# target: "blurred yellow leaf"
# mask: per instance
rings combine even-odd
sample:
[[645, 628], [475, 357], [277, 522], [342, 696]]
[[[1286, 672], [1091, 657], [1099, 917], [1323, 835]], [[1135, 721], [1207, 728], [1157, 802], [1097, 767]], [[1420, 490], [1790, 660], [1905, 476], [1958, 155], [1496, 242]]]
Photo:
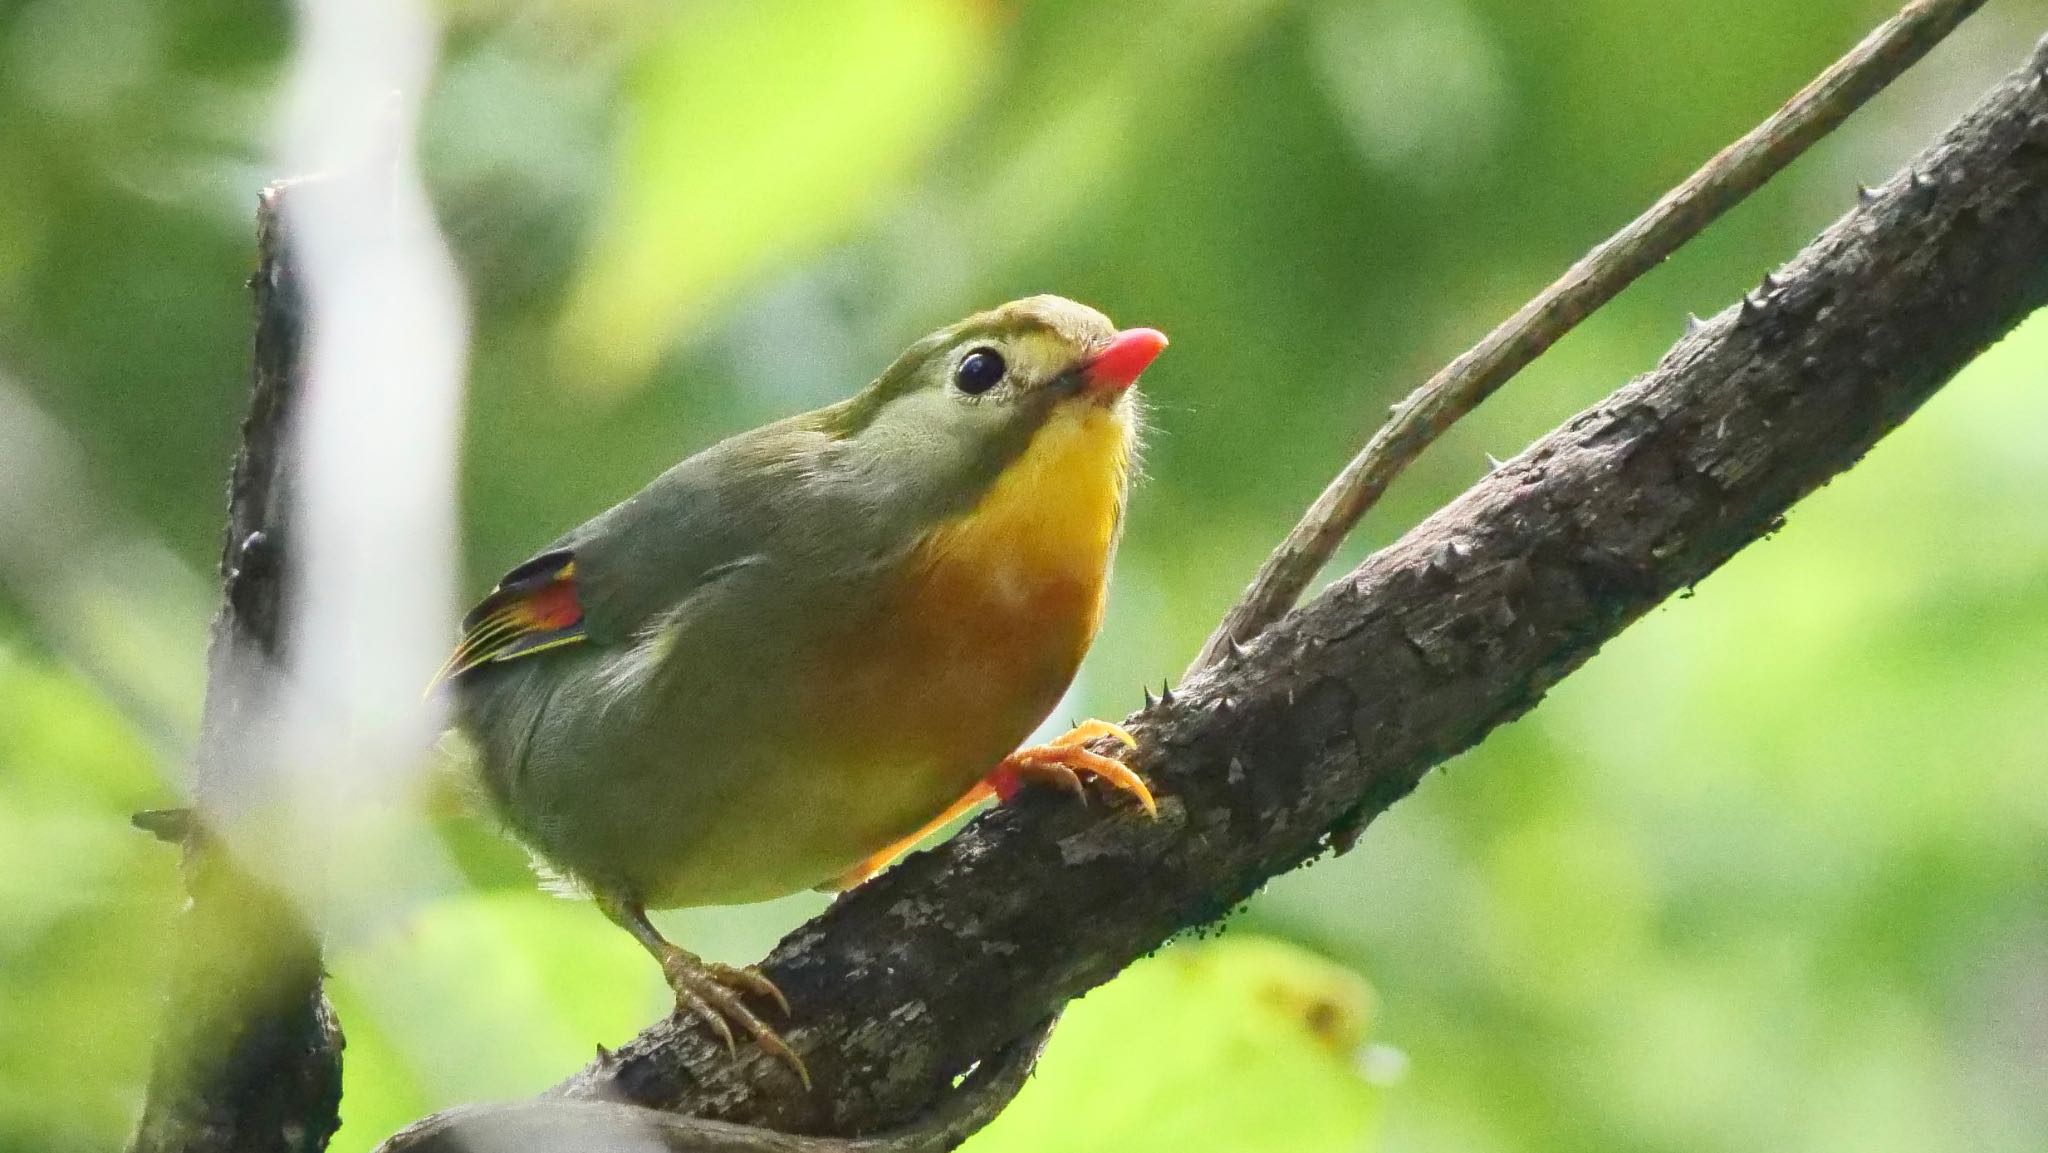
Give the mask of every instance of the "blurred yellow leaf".
[[1139, 963], [1068, 1010], [1032, 1080], [1009, 1109], [964, 1147], [971, 1153], [1114, 1151], [1118, 1153], [1228, 1151], [1232, 1153], [1354, 1153], [1367, 1147], [1377, 1109], [1375, 1091], [1359, 1072], [1358, 1052], [1367, 1032], [1373, 999], [1369, 987], [1355, 974], [1298, 947], [1274, 940], [1238, 936], [1180, 947]]
[[[336, 1140], [336, 1150], [365, 1149], [420, 1112], [472, 1100], [539, 1092], [591, 1057], [596, 1043], [620, 1044], [667, 1007], [658, 972], [633, 940], [607, 923], [586, 902], [536, 899], [529, 891], [454, 894], [419, 907], [398, 931], [330, 951], [330, 992], [345, 1021], [351, 1045], [343, 1082], [348, 1124]], [[371, 1053], [357, 1061], [359, 1039]]]
[[607, 226], [561, 318], [558, 340], [567, 378], [587, 387], [618, 387], [644, 373], [667, 344], [738, 283], [780, 260], [832, 238], [857, 221], [967, 109], [990, 56], [989, 6], [949, 0], [878, 0], [862, 4], [805, 0], [773, 5], [718, 3], [700, 9], [652, 45], [630, 83], [634, 114], [621, 143], [621, 164]]
[[[177, 900], [176, 852], [127, 825], [129, 811], [164, 800], [150, 748], [111, 700], [72, 672], [0, 637], [0, 1148], [107, 1148], [119, 1143], [132, 1121], [133, 1091], [147, 1072], [166, 924]], [[53, 1134], [51, 1141], [22, 1141], [23, 1134]], [[77, 1144], [57, 1146], [58, 1133]]]

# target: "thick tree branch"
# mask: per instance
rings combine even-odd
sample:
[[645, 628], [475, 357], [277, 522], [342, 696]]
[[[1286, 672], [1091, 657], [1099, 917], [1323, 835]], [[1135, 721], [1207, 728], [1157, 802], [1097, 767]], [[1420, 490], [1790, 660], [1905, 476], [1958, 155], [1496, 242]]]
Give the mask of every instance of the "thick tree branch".
[[1630, 223], [1582, 258], [1543, 291], [1405, 398], [1359, 454], [1334, 479], [1264, 565], [1206, 642], [1189, 674], [1223, 657], [1231, 643], [1249, 639], [1293, 606], [1344, 539], [1401, 472], [1431, 444], [1573, 328], [1767, 182], [1927, 53], [1978, 8], [1984, 0], [1913, 0], [1755, 128], [1733, 143]]
[[1875, 192], [1743, 301], [1688, 333], [1656, 368], [1547, 437], [1179, 693], [1127, 721], [1143, 742], [1133, 761], [1162, 796], [1159, 820], [1037, 797], [988, 813], [946, 845], [911, 857], [787, 937], [764, 965], [796, 1009], [785, 1035], [809, 1062], [818, 1091], [803, 1095], [776, 1061], [747, 1051], [737, 1063], [695, 1025], [666, 1021], [559, 1087], [559, 1097], [609, 1099], [795, 1131], [860, 1133], [900, 1123], [943, 1095], [953, 1076], [1180, 931], [1211, 920], [1409, 792], [1426, 771], [1520, 714], [1636, 617], [1771, 530], [1796, 500], [1853, 462], [2048, 294], [2048, 53], [2039, 53], [1903, 173]]
[[493, 1153], [497, 1151], [603, 1153], [926, 1153], [952, 1149], [995, 1118], [1023, 1087], [1055, 1021], [1050, 1018], [977, 1068], [937, 1104], [899, 1130], [870, 1137], [846, 1138], [796, 1135], [759, 1127], [680, 1115], [620, 1101], [541, 1098], [517, 1103], [462, 1107], [431, 1116], [403, 1130], [380, 1147], [379, 1153]]
[[[176, 950], [145, 1109], [131, 1147], [137, 1153], [296, 1153], [321, 1150], [339, 1123], [341, 1032], [322, 994], [319, 942], [288, 897], [241, 868], [199, 822], [182, 810], [138, 816], [139, 825], [182, 843], [189, 901], [177, 930]], [[252, 393], [229, 489], [229, 515], [221, 566], [225, 600], [211, 632], [206, 699], [192, 785], [200, 814], [230, 812], [270, 770], [278, 684], [273, 672], [284, 654], [287, 595], [285, 555], [290, 433], [299, 403], [303, 299], [285, 237], [281, 184], [262, 193], [258, 214], [259, 265], [253, 280], [255, 331]]]

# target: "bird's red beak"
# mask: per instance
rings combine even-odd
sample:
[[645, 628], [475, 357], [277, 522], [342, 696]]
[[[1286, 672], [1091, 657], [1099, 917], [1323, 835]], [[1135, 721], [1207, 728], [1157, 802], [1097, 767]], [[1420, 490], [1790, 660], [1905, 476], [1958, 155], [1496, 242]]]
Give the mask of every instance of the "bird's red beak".
[[1134, 328], [1117, 333], [1110, 343], [1092, 358], [1083, 369], [1090, 393], [1107, 396], [1120, 393], [1133, 384], [1168, 344], [1168, 338], [1157, 330], [1149, 328]]

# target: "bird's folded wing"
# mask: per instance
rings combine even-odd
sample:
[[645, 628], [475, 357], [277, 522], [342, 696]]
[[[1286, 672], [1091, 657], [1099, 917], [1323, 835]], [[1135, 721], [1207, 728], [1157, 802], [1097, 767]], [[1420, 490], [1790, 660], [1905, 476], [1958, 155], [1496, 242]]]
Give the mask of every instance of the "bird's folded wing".
[[631, 645], [651, 626], [667, 618], [707, 586], [746, 572], [765, 571], [762, 562], [786, 537], [831, 538], [851, 557], [875, 552], [860, 536], [875, 527], [858, 513], [867, 506], [822, 479], [829, 471], [821, 462], [832, 440], [803, 419], [792, 419], [731, 438], [676, 465], [633, 496], [558, 538], [546, 551], [510, 571], [464, 620], [462, 639], [436, 679], [437, 685], [488, 665], [579, 644], [605, 649]]
[[569, 549], [554, 549], [531, 559], [512, 569], [484, 599], [464, 617], [462, 638], [433, 681], [435, 687], [487, 664], [511, 660], [583, 641], [586, 637], [583, 608], [578, 595], [575, 553]]

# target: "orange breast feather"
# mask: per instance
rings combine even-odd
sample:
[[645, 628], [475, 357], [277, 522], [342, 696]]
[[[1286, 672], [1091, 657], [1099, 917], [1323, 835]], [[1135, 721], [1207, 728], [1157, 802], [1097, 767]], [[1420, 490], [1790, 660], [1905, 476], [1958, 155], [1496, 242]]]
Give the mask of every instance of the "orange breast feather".
[[1109, 564], [1118, 532], [1130, 441], [1128, 421], [1104, 408], [1078, 406], [1055, 416], [973, 511], [938, 528], [925, 542], [877, 616], [847, 638], [849, 646], [817, 719], [834, 731], [829, 759], [866, 777], [875, 791], [876, 835], [901, 835], [944, 807], [1017, 746], [1045, 718], [1067, 688], [1101, 622]]

